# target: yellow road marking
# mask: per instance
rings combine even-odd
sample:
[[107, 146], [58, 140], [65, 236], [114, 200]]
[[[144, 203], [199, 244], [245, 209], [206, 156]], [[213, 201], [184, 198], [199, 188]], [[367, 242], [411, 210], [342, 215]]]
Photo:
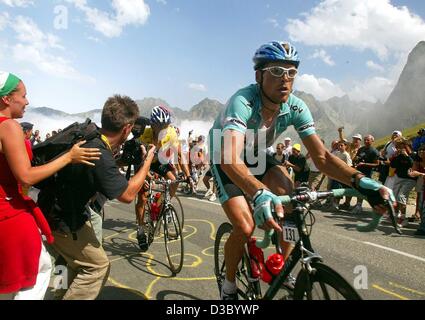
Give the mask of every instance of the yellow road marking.
[[215, 240], [216, 229], [214, 224], [210, 221], [209, 220], [197, 219], [188, 219], [185, 221], [191, 221], [204, 222], [210, 225], [211, 227], [210, 239]]
[[390, 285], [400, 289], [403, 289], [404, 290], [418, 295], [425, 296], [425, 293], [423, 292], [417, 291], [417, 290], [405, 287], [392, 282], [389, 282]]
[[186, 229], [186, 227], [189, 227], [193, 229], [192, 233], [188, 234], [189, 235], [184, 236], [183, 240], [184, 238], [184, 240], [192, 236], [197, 233], [197, 228], [191, 225], [186, 225], [186, 223], [184, 229]]
[[387, 294], [395, 297], [401, 300], [409, 300], [408, 298], [391, 291], [383, 288], [375, 284], [372, 287], [383, 292]]
[[212, 247], [209, 247], [203, 250], [202, 251], [201, 253], [206, 256], [213, 257], [214, 255], [214, 253], [211, 254], [206, 252], [212, 249], [214, 249], [214, 246], [210, 246]]
[[144, 300], [148, 300], [148, 299], [147, 295], [146, 295], [141, 292], [137, 290], [124, 285], [115, 280], [111, 277], [109, 277], [108, 280], [109, 281], [116, 287], [126, 289], [139, 296], [141, 296]]
[[[152, 281], [150, 282], [144, 294], [139, 291], [124, 285], [115, 280], [110, 277], [108, 280], [116, 286], [122, 288], [127, 289], [146, 299], [152, 299], [152, 291], [156, 283], [162, 278], [167, 278], [168, 280], [183, 281], [211, 281], [216, 280], [216, 276], [208, 277], [187, 278], [179, 277], [171, 277], [171, 275], [158, 273], [153, 269], [152, 262], [155, 256], [151, 254], [138, 252], [131, 252], [120, 249], [114, 248], [114, 250], [125, 253], [125, 256], [111, 260], [111, 263], [133, 256], [141, 255], [147, 255], [148, 257], [146, 264], [147, 268], [152, 275], [157, 277]], [[200, 222], [209, 224], [211, 228], [210, 239], [214, 240], [216, 231], [215, 225], [211, 221], [203, 219], [188, 219], [185, 221]], [[190, 267], [195, 268], [202, 264], [203, 260], [197, 255], [185, 253], [185, 256], [191, 256], [195, 258], [195, 261], [190, 265], [184, 265], [185, 269]], [[183, 238], [186, 239], [198, 233], [198, 230], [195, 226], [185, 224], [185, 231], [189, 233]], [[134, 230], [135, 229], [127, 229], [111, 235], [105, 238], [105, 240], [109, 239], [126, 232]], [[135, 236], [138, 231], [133, 231], [128, 236], [129, 240], [137, 241]], [[214, 247], [210, 247], [203, 250], [202, 253], [207, 256], [213, 256], [206, 253], [206, 250], [209, 250]], [[164, 236], [162, 234], [161, 237], [156, 237], [156, 240], [160, 240]], [[162, 243], [163, 241], [154, 241], [154, 243]], [[186, 228], [186, 227], [191, 228], [191, 233]]]
[[146, 293], [145, 294], [148, 299], [152, 299], [151, 293], [152, 289], [156, 282], [160, 280], [161, 278], [162, 277], [158, 277], [152, 281], [148, 286], [146, 290]]
[[[183, 267], [194, 268], [195, 268], [201, 264], [202, 264], [203, 260], [200, 257], [193, 254], [185, 253], [185, 257], [187, 256], [191, 256], [195, 258], [195, 260], [191, 265], [187, 265], [183, 263]], [[173, 255], [176, 256], [178, 255]], [[184, 259], [185, 261], [185, 258]]]
[[103, 238], [104, 241], [116, 236], [121, 234], [124, 233], [128, 232], [129, 231], [134, 229], [126, 229], [121, 231], [120, 231], [108, 236]]

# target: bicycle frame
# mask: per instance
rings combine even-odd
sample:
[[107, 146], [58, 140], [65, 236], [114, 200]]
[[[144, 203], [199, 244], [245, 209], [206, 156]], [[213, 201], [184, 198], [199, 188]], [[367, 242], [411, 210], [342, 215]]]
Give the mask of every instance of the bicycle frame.
[[322, 257], [314, 252], [311, 243], [309, 235], [307, 234], [303, 220], [304, 208], [298, 204], [293, 202], [294, 208], [292, 213], [300, 238], [296, 244], [287, 260], [285, 261], [285, 265], [283, 269], [272, 281], [269, 287], [265, 293], [262, 299], [269, 300], [273, 299], [289, 274], [295, 267], [300, 260], [303, 268], [307, 269], [310, 272], [312, 272], [311, 263], [314, 261], [322, 261]]
[[[273, 299], [290, 273], [299, 261], [304, 270], [311, 274], [314, 270], [311, 265], [314, 262], [321, 262], [323, 259], [319, 254], [315, 253], [310, 240], [310, 236], [307, 231], [304, 218], [305, 210], [307, 210], [303, 204], [318, 199], [324, 199], [328, 197], [357, 196], [362, 197], [358, 192], [352, 189], [338, 189], [328, 192], [323, 192], [317, 193], [313, 192], [301, 193], [296, 196], [291, 198], [287, 196], [281, 197], [283, 203], [291, 203], [293, 208], [292, 216], [298, 231], [300, 237], [287, 260], [284, 267], [277, 276], [272, 276], [272, 281], [262, 299], [269, 300]], [[257, 241], [257, 246], [263, 248], [267, 247], [273, 232], [265, 232], [265, 236], [263, 241]], [[389, 201], [387, 205], [396, 232], [401, 233], [395, 222], [394, 213], [394, 209]], [[251, 282], [260, 281], [259, 279], [250, 279]], [[277, 238], [278, 251], [280, 251], [279, 242]]]
[[[149, 187], [148, 194], [149, 192], [148, 203], [150, 208], [154, 200], [153, 188], [152, 185], [155, 184], [160, 184], [164, 186], [164, 190], [159, 192], [164, 194], [161, 211], [160, 212], [157, 218], [157, 222], [164, 218], [163, 216], [165, 211], [172, 205], [171, 200], [170, 188], [171, 184], [180, 183], [184, 181], [185, 180], [179, 179], [175, 180], [175, 181], [159, 179], [155, 179], [157, 180], [153, 180], [149, 183]], [[154, 230], [154, 234], [157, 230], [160, 224], [156, 223]], [[151, 211], [152, 210], [149, 210], [149, 215]]]

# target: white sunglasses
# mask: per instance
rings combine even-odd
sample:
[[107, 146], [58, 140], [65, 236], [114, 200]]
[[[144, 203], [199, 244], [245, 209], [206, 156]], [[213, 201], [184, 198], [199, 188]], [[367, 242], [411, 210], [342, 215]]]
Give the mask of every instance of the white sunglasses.
[[262, 71], [268, 71], [275, 77], [282, 77], [285, 75], [290, 79], [291, 79], [295, 78], [298, 72], [296, 68], [286, 68], [279, 66], [273, 66], [271, 67], [263, 68]]

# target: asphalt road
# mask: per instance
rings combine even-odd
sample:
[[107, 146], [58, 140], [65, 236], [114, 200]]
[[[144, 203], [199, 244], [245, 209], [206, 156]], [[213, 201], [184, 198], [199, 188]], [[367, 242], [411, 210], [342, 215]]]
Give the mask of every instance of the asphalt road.
[[[178, 300], [195, 299], [209, 300], [218, 298], [218, 291], [213, 271], [213, 247], [216, 230], [221, 223], [227, 220], [218, 203], [213, 203], [197, 198], [180, 196], [184, 207], [185, 215], [184, 239], [185, 253], [184, 267], [178, 275], [172, 276], [166, 260], [164, 243], [162, 239], [156, 240], [145, 254], [139, 251], [136, 239], [135, 222], [133, 205], [125, 205], [114, 201], [107, 204], [104, 225], [104, 246], [112, 264], [111, 273], [106, 286], [98, 299], [151, 299], [155, 300], [172, 299]], [[360, 233], [355, 230], [356, 223], [369, 220], [367, 213], [355, 216], [343, 212], [335, 213], [315, 211], [316, 222], [313, 228], [312, 241], [313, 247], [324, 259], [325, 263], [341, 273], [350, 283], [361, 287], [359, 293], [365, 299], [392, 300], [403, 300], [408, 299], [421, 300], [425, 298], [425, 238], [413, 237], [417, 225], [412, 223], [408, 228], [404, 228], [402, 237], [392, 232], [392, 227], [386, 223], [373, 233]]]

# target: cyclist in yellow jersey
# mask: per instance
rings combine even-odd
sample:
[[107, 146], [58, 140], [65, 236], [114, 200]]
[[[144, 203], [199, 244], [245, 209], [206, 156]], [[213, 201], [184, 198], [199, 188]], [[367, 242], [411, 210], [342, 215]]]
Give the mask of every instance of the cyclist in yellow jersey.
[[[151, 165], [151, 171], [157, 173], [167, 179], [173, 181], [177, 179], [176, 169], [175, 165], [180, 164], [186, 177], [190, 177], [188, 166], [182, 161], [183, 157], [181, 151], [180, 143], [178, 139], [178, 135], [174, 127], [171, 126], [171, 115], [169, 110], [163, 106], [157, 106], [152, 109], [150, 121], [151, 121], [151, 128], [147, 127], [139, 138], [142, 143], [155, 145], [157, 148], [157, 153]], [[139, 193], [136, 205], [136, 212], [138, 227], [137, 237], [140, 248], [143, 252], [148, 250], [147, 238], [144, 229], [144, 208], [147, 201], [147, 196], [143, 188]], [[178, 188], [178, 184], [172, 184], [170, 187], [170, 194], [173, 198]]]

